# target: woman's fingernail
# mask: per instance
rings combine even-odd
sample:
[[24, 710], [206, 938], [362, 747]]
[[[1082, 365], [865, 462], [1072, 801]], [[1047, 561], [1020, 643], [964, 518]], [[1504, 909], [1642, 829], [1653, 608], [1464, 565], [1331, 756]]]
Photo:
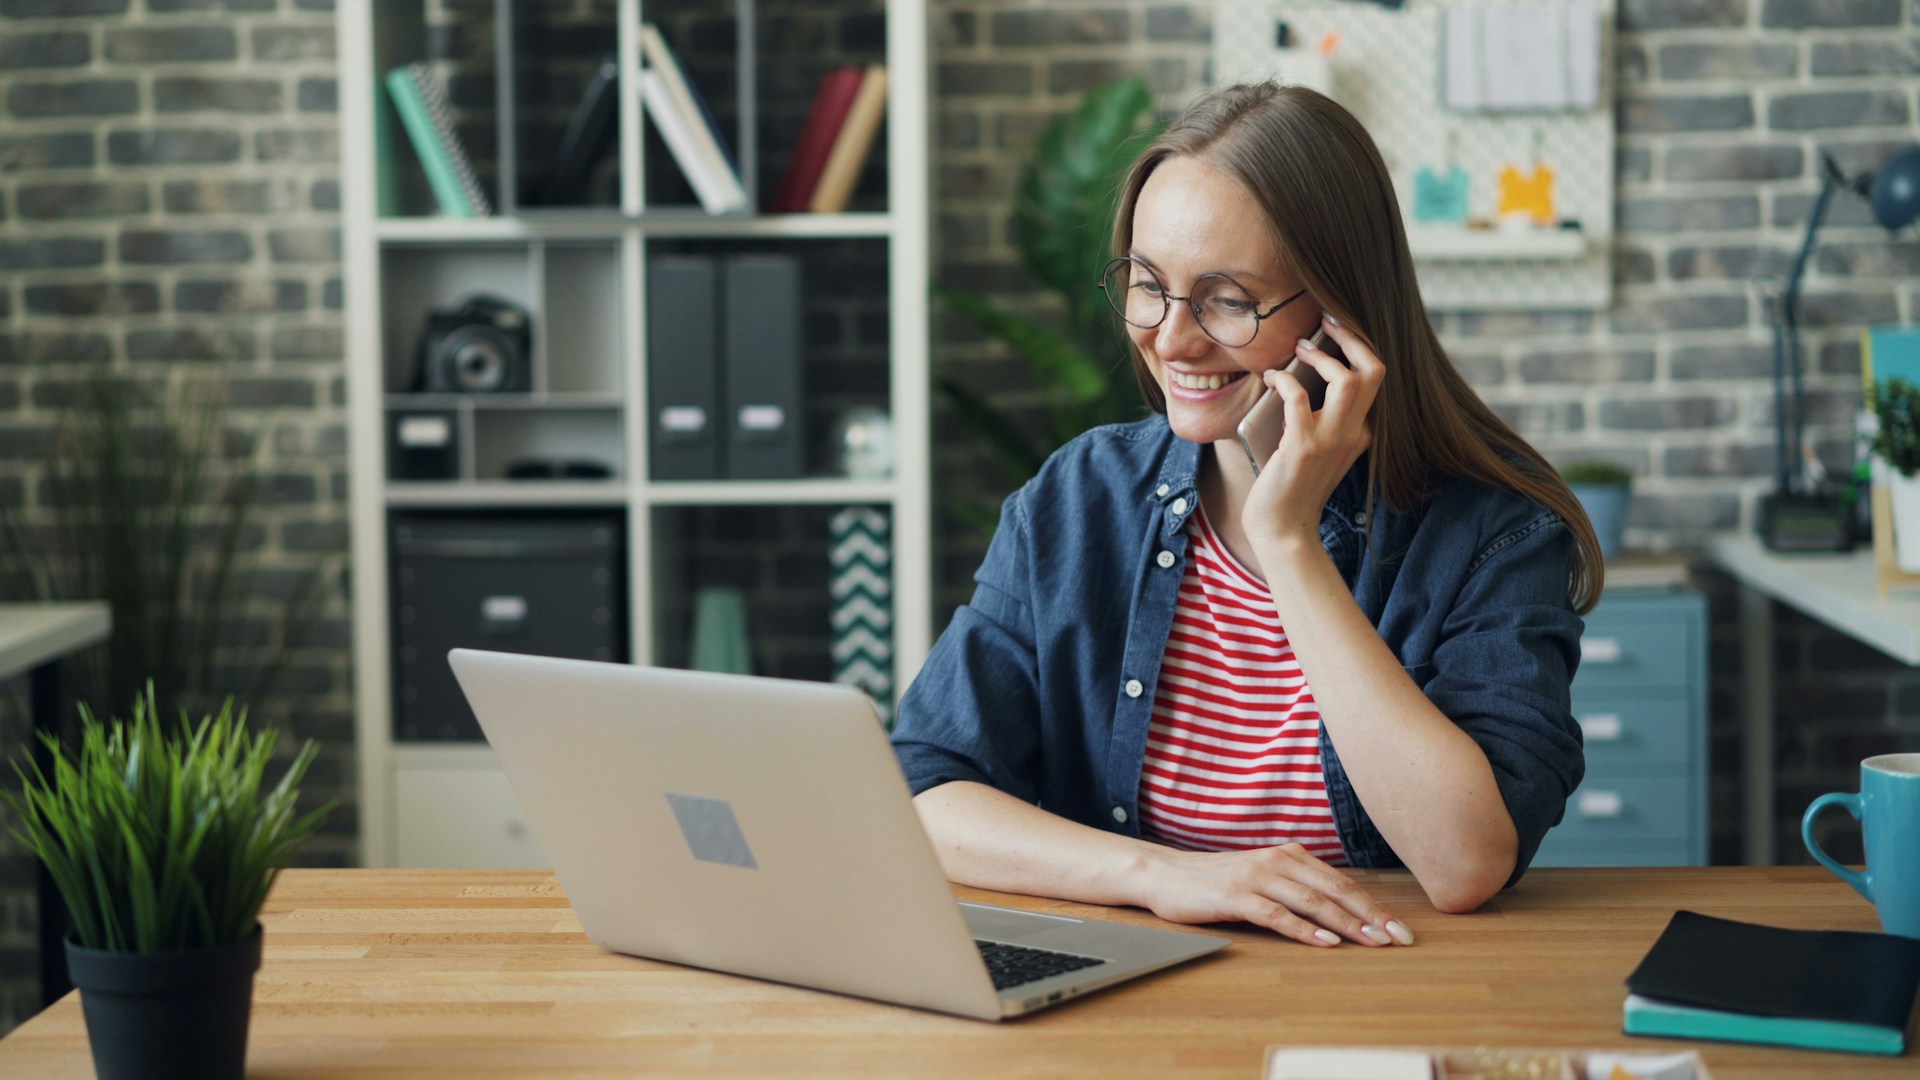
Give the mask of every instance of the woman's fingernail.
[[1324, 317], [1329, 324], [1336, 326], [1340, 326], [1341, 324], [1337, 318], [1330, 312], [1323, 312]]
[[1362, 925], [1362, 932], [1371, 939], [1381, 944], [1391, 944], [1393, 939], [1388, 934], [1377, 927], [1370, 925]]
[[1415, 941], [1414, 935], [1410, 929], [1397, 919], [1385, 923], [1385, 928], [1400, 945], [1412, 945]]
[[1315, 937], [1329, 945], [1338, 945], [1341, 941], [1340, 937], [1336, 934], [1325, 929], [1317, 929], [1315, 932]]
[[1313, 342], [1307, 338], [1303, 337], [1298, 339], [1298, 346], [1303, 349], [1312, 350], [1316, 348]]

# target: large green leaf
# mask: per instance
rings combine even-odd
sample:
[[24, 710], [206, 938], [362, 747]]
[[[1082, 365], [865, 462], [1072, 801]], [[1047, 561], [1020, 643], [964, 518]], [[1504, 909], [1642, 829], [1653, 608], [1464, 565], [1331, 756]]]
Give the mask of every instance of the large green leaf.
[[1134, 75], [1094, 90], [1074, 112], [1055, 118], [1039, 138], [1017, 189], [1014, 210], [1016, 236], [1024, 261], [1035, 276], [1066, 297], [1075, 308], [1084, 306], [1109, 248], [1113, 214], [1125, 168], [1137, 150], [1142, 120], [1153, 104], [1144, 80]]
[[1027, 365], [1041, 385], [1061, 388], [1075, 402], [1095, 401], [1107, 391], [1106, 374], [1076, 345], [1062, 334], [1042, 327], [1032, 321], [996, 308], [976, 296], [941, 286], [935, 286], [936, 292], [957, 310], [971, 318], [989, 332], [1005, 341]]

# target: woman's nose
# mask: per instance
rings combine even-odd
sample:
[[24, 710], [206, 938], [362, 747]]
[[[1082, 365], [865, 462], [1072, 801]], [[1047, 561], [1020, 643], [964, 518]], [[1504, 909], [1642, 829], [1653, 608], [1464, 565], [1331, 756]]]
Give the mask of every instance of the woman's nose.
[[1199, 324], [1191, 304], [1184, 300], [1172, 300], [1165, 317], [1156, 331], [1156, 346], [1161, 355], [1194, 355], [1205, 351], [1211, 344], [1211, 340]]

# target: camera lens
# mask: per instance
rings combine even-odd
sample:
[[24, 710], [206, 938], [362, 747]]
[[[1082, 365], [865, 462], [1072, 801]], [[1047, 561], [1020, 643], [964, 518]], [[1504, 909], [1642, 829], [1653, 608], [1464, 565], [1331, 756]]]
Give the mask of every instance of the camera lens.
[[507, 376], [508, 362], [500, 343], [492, 334], [474, 327], [464, 327], [450, 335], [447, 346], [451, 356], [451, 374], [457, 389], [468, 392], [487, 392], [502, 388]]

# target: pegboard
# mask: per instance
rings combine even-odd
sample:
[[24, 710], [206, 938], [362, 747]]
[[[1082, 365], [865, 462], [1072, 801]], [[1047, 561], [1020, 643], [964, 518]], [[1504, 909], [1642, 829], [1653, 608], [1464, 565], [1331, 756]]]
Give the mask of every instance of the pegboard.
[[1339, 42], [1330, 59], [1331, 95], [1356, 115], [1372, 135], [1391, 174], [1404, 219], [1411, 225], [1415, 173], [1424, 166], [1444, 172], [1451, 161], [1467, 170], [1469, 214], [1491, 219], [1497, 206], [1497, 171], [1508, 162], [1530, 171], [1537, 157], [1554, 168], [1558, 216], [1579, 220], [1584, 246], [1563, 235], [1573, 253], [1559, 258], [1509, 251], [1497, 233], [1472, 232], [1449, 243], [1423, 229], [1410, 229], [1422, 292], [1430, 310], [1537, 309], [1604, 309], [1611, 303], [1614, 163], [1613, 70], [1614, 0], [1599, 0], [1600, 84], [1598, 109], [1527, 113], [1461, 113], [1442, 108], [1440, 51], [1444, 9], [1452, 5], [1489, 3], [1495, 0], [1408, 0], [1401, 10], [1347, 0], [1216, 0], [1212, 57], [1214, 85], [1285, 76], [1275, 47], [1277, 22], [1288, 24], [1291, 47], [1313, 50], [1331, 33]]

